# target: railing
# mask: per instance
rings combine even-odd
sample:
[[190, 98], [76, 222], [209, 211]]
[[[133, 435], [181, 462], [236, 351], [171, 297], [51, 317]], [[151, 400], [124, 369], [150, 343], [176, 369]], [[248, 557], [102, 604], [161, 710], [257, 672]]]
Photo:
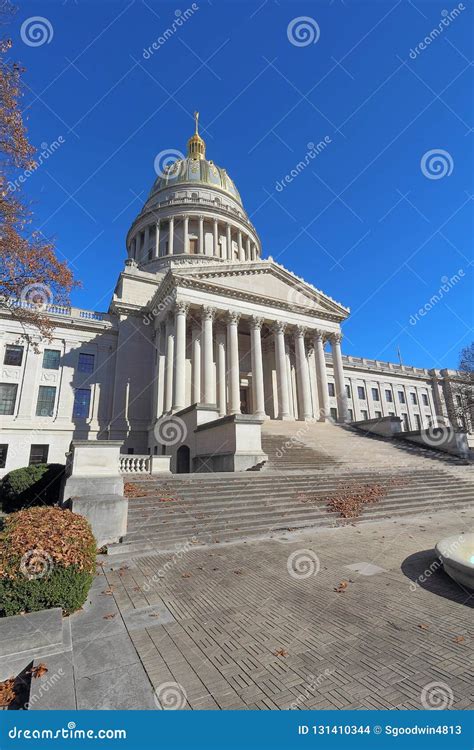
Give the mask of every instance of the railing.
[[133, 454], [131, 455], [121, 455], [119, 461], [119, 469], [120, 473], [131, 474], [149, 474], [151, 471], [151, 456], [147, 455], [139, 455]]
[[69, 317], [77, 317], [90, 320], [103, 321], [109, 320], [110, 315], [94, 311], [86, 310], [73, 307], [51, 304], [47, 304], [43, 306], [39, 306], [24, 300], [12, 299], [7, 301], [6, 306], [13, 308], [30, 309], [28, 310], [43, 312], [47, 314], [64, 316]]

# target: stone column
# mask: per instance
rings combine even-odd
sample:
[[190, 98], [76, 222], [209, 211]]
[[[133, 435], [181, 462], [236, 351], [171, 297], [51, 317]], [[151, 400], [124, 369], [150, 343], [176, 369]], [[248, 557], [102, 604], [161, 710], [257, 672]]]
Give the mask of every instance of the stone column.
[[226, 244], [227, 258], [228, 260], [232, 260], [232, 251], [231, 232], [231, 228], [229, 224], [227, 224], [226, 229]]
[[157, 258], [159, 257], [159, 253], [160, 233], [160, 220], [157, 220], [156, 224], [155, 233], [155, 240], [154, 257]]
[[185, 407], [185, 378], [186, 356], [186, 318], [189, 305], [182, 301], [177, 301], [175, 308], [175, 368], [174, 389], [173, 410], [178, 411]]
[[338, 415], [338, 422], [348, 422], [349, 420], [347, 401], [347, 397], [345, 388], [341, 349], [340, 344], [342, 337], [341, 333], [331, 334], [330, 340], [332, 347], [332, 351], [333, 367], [335, 380]]
[[240, 414], [240, 370], [238, 340], [238, 326], [240, 314], [230, 311], [227, 317], [227, 339], [229, 382], [229, 414]]
[[203, 254], [205, 252], [204, 243], [204, 218], [203, 216], [199, 216], [199, 231], [198, 235], [199, 239], [198, 241], [199, 247], [199, 253]]
[[251, 249], [250, 238], [251, 237], [247, 236], [246, 241], [246, 260], [249, 261], [252, 259], [251, 256]]
[[264, 319], [254, 316], [250, 319], [251, 337], [251, 356], [252, 378], [253, 406], [255, 415], [262, 418], [266, 418], [265, 409], [264, 387], [263, 370], [263, 365], [261, 339], [261, 329]]
[[213, 367], [213, 322], [216, 312], [215, 308], [205, 306], [202, 310], [202, 402], [206, 404], [216, 404]]
[[319, 402], [320, 406], [319, 421], [326, 421], [330, 414], [329, 398], [326, 363], [324, 348], [324, 332], [316, 330], [314, 334], [314, 341], [317, 379], [319, 390]]
[[221, 416], [225, 416], [227, 412], [226, 381], [226, 333], [223, 328], [219, 328], [216, 332], [216, 350], [217, 372], [217, 404], [220, 417]]
[[166, 319], [166, 337], [165, 386], [164, 409], [165, 413], [169, 413], [172, 409], [173, 393], [173, 381], [174, 359], [174, 345], [175, 341], [174, 320], [173, 316], [170, 312]]
[[164, 411], [164, 399], [165, 363], [166, 359], [165, 352], [165, 348], [163, 345], [163, 339], [164, 335], [162, 323], [159, 323], [155, 335], [157, 354], [157, 364], [156, 368], [157, 376], [155, 383], [156, 397], [156, 408], [154, 416], [158, 418], [161, 417]]
[[243, 261], [244, 259], [244, 254], [242, 238], [242, 233], [239, 229], [238, 234], [238, 247], [239, 261]]
[[189, 250], [189, 246], [188, 248], [189, 241], [188, 236], [189, 238], [189, 216], [185, 215], [184, 217], [183, 238], [183, 252], [188, 254]]
[[192, 331], [192, 403], [201, 403], [201, 329], [195, 324]]
[[144, 248], [143, 259], [146, 260], [148, 259], [150, 233], [149, 225], [148, 224], [145, 228], [144, 237]]
[[218, 220], [214, 218], [213, 223], [213, 244], [214, 256], [218, 257], [219, 255], [218, 231]]
[[173, 255], [174, 253], [174, 217], [170, 217], [169, 222], [169, 227], [168, 250], [168, 255]]
[[278, 408], [279, 410], [278, 419], [290, 419], [289, 409], [288, 382], [285, 343], [285, 324], [277, 320], [273, 327], [275, 346], [275, 355], [278, 389]]
[[301, 418], [305, 420], [311, 418], [312, 414], [309, 373], [305, 344], [305, 328], [301, 326], [297, 326], [295, 333], [296, 373], [297, 371], [297, 385], [299, 393], [299, 398], [300, 414]]

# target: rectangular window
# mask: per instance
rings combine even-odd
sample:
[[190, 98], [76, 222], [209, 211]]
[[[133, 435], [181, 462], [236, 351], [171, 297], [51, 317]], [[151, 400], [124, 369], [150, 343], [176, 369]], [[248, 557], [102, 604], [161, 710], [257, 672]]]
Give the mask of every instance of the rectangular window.
[[403, 391], [399, 391], [398, 394], [399, 402], [403, 404], [406, 402], [405, 399], [405, 395]]
[[426, 394], [422, 394], [422, 401], [423, 405], [428, 406], [429, 404], [428, 395]]
[[351, 396], [351, 392], [350, 385], [346, 384], [345, 386], [347, 398], [348, 397], [350, 400]]
[[393, 397], [392, 392], [390, 389], [386, 389], [385, 392], [386, 401], [390, 403], [394, 402], [393, 401]]
[[353, 410], [349, 408], [348, 411], [349, 417], [349, 419], [352, 423], [353, 419]]
[[410, 396], [411, 402], [413, 405], [417, 405], [417, 397], [415, 393], [410, 393]]
[[29, 465], [42, 464], [47, 463], [48, 459], [49, 445], [32, 444], [30, 451]]
[[15, 407], [17, 391], [17, 384], [7, 384], [3, 383], [5, 384], [0, 384], [0, 415], [13, 415]]
[[365, 400], [366, 396], [365, 395], [365, 388], [362, 386], [358, 386], [357, 388], [358, 394], [358, 398], [362, 400]]
[[460, 394], [456, 395], [456, 405], [459, 407], [463, 406], [462, 405], [462, 398]]
[[60, 350], [45, 349], [43, 355], [43, 360], [42, 365], [43, 369], [47, 369], [58, 370], [60, 362]]
[[416, 428], [417, 430], [421, 430], [422, 426], [421, 420], [419, 415], [417, 414], [414, 415]]
[[1, 469], [5, 468], [8, 450], [8, 444], [0, 444], [0, 467]]
[[197, 254], [198, 252], [198, 239], [196, 238], [190, 238], [189, 241], [189, 253], [192, 254]]
[[382, 418], [382, 412], [380, 411], [375, 411], [375, 418], [379, 419]]
[[91, 391], [90, 389], [76, 389], [74, 395], [73, 417], [88, 418], [89, 414], [90, 407]]
[[337, 409], [335, 408], [331, 408], [330, 410], [330, 414], [331, 418], [335, 421], [337, 421]]
[[368, 414], [367, 410], [361, 410], [362, 421], [363, 420], [367, 420], [368, 418]]
[[94, 354], [79, 353], [78, 370], [79, 372], [88, 373], [92, 373], [94, 369]]
[[51, 417], [53, 416], [56, 393], [56, 387], [52, 386], [40, 386], [39, 388], [36, 412], [36, 416]]
[[388, 416], [395, 416], [395, 412], [390, 412], [389, 411]]
[[379, 401], [380, 399], [379, 391], [378, 388], [372, 388], [372, 397], [374, 401]]
[[410, 429], [410, 427], [408, 415], [407, 413], [400, 414], [403, 421], [403, 428], [405, 431], [409, 431]]
[[335, 388], [334, 383], [329, 382], [328, 385], [328, 392], [330, 397], [334, 397], [335, 395]]
[[5, 348], [4, 363], [5, 365], [16, 366], [21, 366], [23, 357], [23, 346], [13, 345], [7, 345]]

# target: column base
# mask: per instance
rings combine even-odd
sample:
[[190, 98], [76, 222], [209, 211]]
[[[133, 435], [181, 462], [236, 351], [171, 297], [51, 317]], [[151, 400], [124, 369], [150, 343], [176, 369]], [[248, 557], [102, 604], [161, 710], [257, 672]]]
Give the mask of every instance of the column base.
[[295, 419], [292, 415], [288, 414], [278, 415], [277, 419], [283, 421], [295, 421]]

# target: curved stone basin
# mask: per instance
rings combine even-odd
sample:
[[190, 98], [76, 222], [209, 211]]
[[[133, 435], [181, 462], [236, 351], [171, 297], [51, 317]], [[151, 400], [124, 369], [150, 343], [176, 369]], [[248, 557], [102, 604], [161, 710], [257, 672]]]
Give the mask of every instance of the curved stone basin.
[[460, 585], [474, 590], [474, 532], [467, 533], [451, 536], [444, 539], [437, 543], [436, 550], [443, 564], [445, 572]]

